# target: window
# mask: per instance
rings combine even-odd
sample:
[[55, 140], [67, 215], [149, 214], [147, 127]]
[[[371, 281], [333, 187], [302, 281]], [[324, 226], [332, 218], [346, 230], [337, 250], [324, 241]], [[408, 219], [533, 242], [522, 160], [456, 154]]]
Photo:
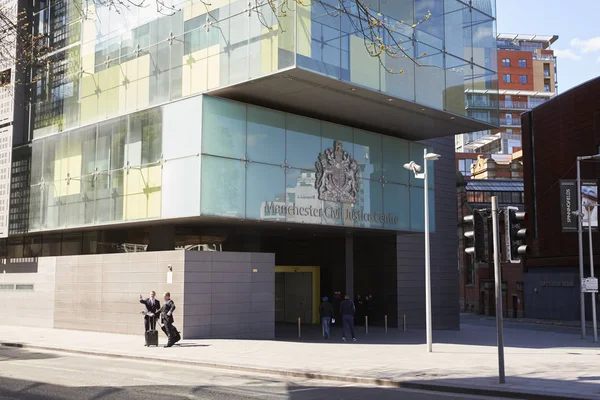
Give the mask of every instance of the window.
[[511, 75], [509, 74], [504, 74], [503, 77], [503, 82], [506, 83], [511, 83]]
[[551, 92], [551, 89], [549, 84], [545, 84], [544, 87], [544, 91], [547, 92]]
[[520, 69], [521, 68], [527, 68], [527, 60], [525, 59], [519, 59], [518, 64]]
[[459, 161], [458, 159], [459, 167], [459, 172], [460, 172], [465, 176], [470, 176], [471, 172], [471, 168], [472, 160], [468, 159], [460, 159]]
[[510, 64], [510, 59], [508, 58], [503, 58], [502, 61], [502, 66], [505, 67], [510, 67], [511, 63]]
[[505, 121], [506, 121], [506, 125], [512, 125], [512, 114], [506, 114]]
[[473, 285], [475, 282], [475, 269], [473, 257], [469, 256], [465, 257], [467, 267], [466, 278], [466, 284], [469, 285]]
[[528, 82], [528, 76], [526, 75], [520, 75], [520, 83], [523, 84], [527, 84]]
[[10, 84], [11, 82], [11, 71], [12, 70], [8, 69], [1, 72], [0, 73], [0, 87], [2, 87]]

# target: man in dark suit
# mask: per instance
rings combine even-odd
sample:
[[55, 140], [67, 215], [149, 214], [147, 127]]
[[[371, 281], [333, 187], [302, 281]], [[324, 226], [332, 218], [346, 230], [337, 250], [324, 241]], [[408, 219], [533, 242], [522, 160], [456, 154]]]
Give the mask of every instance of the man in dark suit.
[[[151, 291], [149, 298], [145, 299], [140, 294], [140, 303], [145, 304], [147, 312], [155, 314], [161, 309], [160, 302], [156, 299], [156, 295], [155, 291]], [[147, 315], [144, 318], [145, 331], [149, 331], [150, 326], [153, 331], [156, 329], [156, 317], [151, 317]]]
[[161, 319], [162, 326], [161, 328], [168, 338], [168, 343], [164, 347], [171, 347], [181, 339], [180, 334], [174, 326], [174, 322], [173, 313], [176, 308], [175, 303], [171, 300], [170, 296], [170, 292], [164, 292], [164, 302], [162, 307], [159, 311]]

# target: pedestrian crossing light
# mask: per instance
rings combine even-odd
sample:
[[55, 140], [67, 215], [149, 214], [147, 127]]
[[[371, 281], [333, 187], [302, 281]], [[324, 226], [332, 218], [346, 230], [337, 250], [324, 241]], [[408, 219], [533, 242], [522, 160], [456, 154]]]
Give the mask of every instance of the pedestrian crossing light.
[[528, 253], [528, 247], [525, 243], [528, 232], [524, 225], [528, 218], [527, 212], [520, 211], [514, 207], [507, 207], [505, 217], [505, 240], [507, 257], [509, 262], [514, 263], [519, 263], [522, 258]]
[[465, 252], [473, 258], [475, 262], [481, 262], [485, 261], [485, 216], [483, 212], [479, 210], [473, 210], [473, 214], [464, 217], [463, 220], [465, 223], [470, 225], [470, 230], [465, 231], [464, 235], [470, 243], [470, 246], [465, 248]]

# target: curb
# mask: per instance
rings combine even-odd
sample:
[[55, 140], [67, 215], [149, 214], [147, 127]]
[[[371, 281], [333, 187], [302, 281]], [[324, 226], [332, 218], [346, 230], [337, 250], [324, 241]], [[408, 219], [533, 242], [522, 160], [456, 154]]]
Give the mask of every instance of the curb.
[[266, 368], [237, 365], [219, 364], [197, 361], [166, 359], [153, 357], [111, 353], [106, 353], [98, 351], [58, 348], [59, 347], [32, 345], [13, 342], [0, 342], [0, 347], [5, 347], [51, 351], [74, 354], [139, 361], [161, 362], [167, 364], [175, 364], [252, 373], [339, 382], [373, 385], [377, 386], [449, 393], [518, 399], [545, 400], [565, 400], [590, 399], [586, 397], [582, 397], [572, 394], [565, 396], [519, 391], [508, 389], [495, 389], [476, 387], [468, 387], [451, 384], [429, 383], [422, 383], [414, 381], [396, 381], [388, 379], [366, 378], [306, 372], [278, 370]]

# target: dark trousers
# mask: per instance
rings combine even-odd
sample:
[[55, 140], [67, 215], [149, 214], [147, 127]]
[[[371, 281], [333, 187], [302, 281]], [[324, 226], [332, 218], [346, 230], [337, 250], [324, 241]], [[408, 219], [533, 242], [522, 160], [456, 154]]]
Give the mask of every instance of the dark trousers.
[[168, 341], [173, 343], [181, 339], [178, 332], [176, 328], [174, 327], [173, 322], [173, 318], [166, 318], [162, 320], [163, 325], [161, 328], [168, 338]]
[[347, 336], [347, 332], [349, 329], [352, 337], [353, 338], [355, 338], [354, 315], [343, 315], [343, 337], [346, 338]]
[[144, 316], [144, 319], [145, 331], [151, 330], [155, 330], [156, 328], [156, 318], [154, 317]]

